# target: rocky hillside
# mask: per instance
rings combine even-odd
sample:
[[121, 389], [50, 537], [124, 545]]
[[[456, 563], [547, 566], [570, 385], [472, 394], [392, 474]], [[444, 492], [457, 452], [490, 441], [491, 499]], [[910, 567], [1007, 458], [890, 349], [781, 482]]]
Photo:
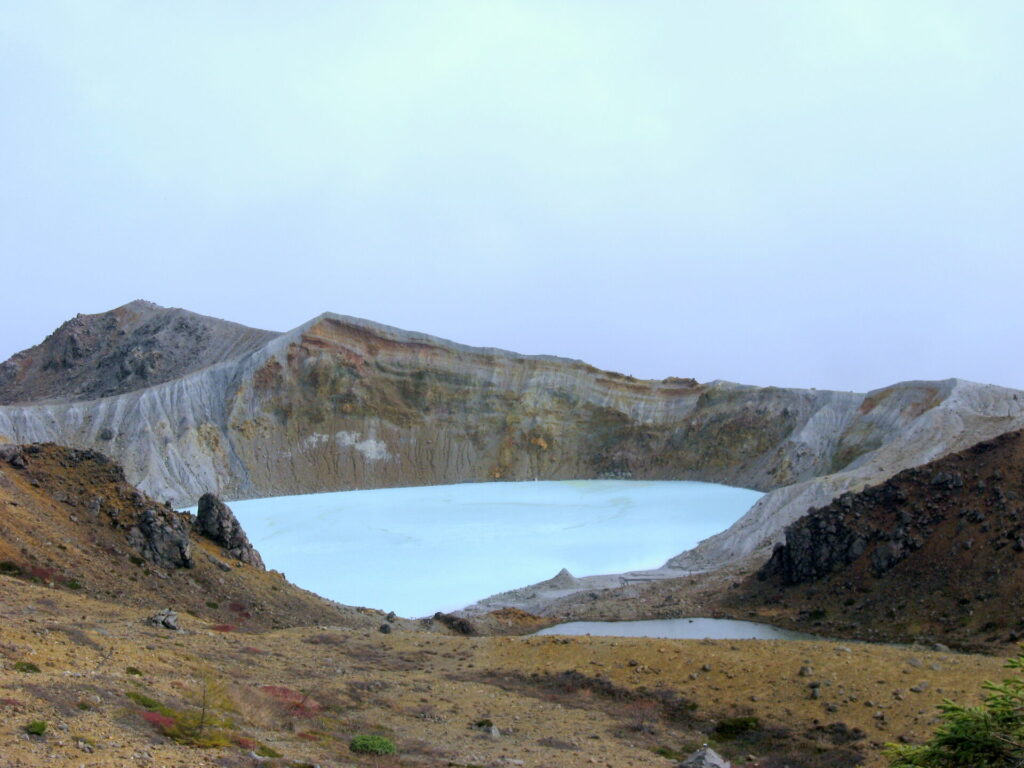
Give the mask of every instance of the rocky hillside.
[[280, 573], [265, 570], [254, 551], [237, 546], [244, 535], [232, 528], [228, 537], [220, 536], [230, 527], [223, 517], [205, 527], [215, 529], [213, 538], [202, 535], [189, 514], [178, 513], [140, 493], [126, 481], [121, 468], [99, 453], [46, 445], [12, 446], [0, 446], [0, 573], [60, 590], [151, 611], [172, 607], [186, 620], [247, 630], [313, 624], [326, 624], [376, 628], [384, 618], [380, 612], [344, 607], [292, 586]]
[[[22, 375], [19, 400], [30, 394], [35, 403], [0, 406], [0, 442], [50, 442], [103, 451], [124, 465], [128, 478], [153, 497], [188, 506], [207, 490], [229, 499], [358, 488], [474, 481], [614, 477], [706, 480], [771, 491], [738, 525], [671, 564], [679, 568], [710, 568], [770, 546], [785, 525], [813, 506], [825, 504], [839, 494], [1024, 424], [1024, 401], [1016, 391], [955, 380], [899, 384], [867, 394], [758, 387], [675, 378], [649, 382], [598, 370], [579, 361], [472, 347], [328, 313], [292, 331], [275, 337], [212, 326], [206, 342], [168, 357], [192, 362], [160, 369], [178, 376], [156, 384], [129, 376], [113, 396], [55, 403], [46, 379]], [[91, 356], [63, 356], [67, 380], [93, 382], [79, 391], [97, 396], [111, 389]], [[147, 304], [156, 325], [178, 322]], [[118, 316], [139, 310], [134, 303], [108, 314]], [[22, 352], [17, 370], [29, 370]]]
[[961, 645], [1014, 642], [1024, 637], [1024, 444], [1024, 433], [1017, 430], [917, 468], [902, 471], [884, 483], [841, 496], [829, 505], [813, 511], [786, 529], [785, 544], [778, 547], [759, 574], [745, 582], [737, 602], [757, 606], [768, 603], [765, 616], [817, 622], [820, 631], [863, 637], [909, 640], [926, 636]]
[[220, 362], [253, 352], [278, 335], [179, 309], [169, 309], [144, 301], [134, 301], [111, 311], [94, 315], [79, 315], [63, 324], [40, 344], [17, 354], [0, 366], [0, 404], [86, 400], [115, 395], [163, 383]]

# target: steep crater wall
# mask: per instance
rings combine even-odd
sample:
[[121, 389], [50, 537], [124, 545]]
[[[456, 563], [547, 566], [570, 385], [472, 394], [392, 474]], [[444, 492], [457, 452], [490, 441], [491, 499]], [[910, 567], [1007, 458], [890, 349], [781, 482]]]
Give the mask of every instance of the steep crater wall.
[[165, 382], [98, 399], [0, 407], [0, 441], [52, 442], [104, 451], [123, 464], [128, 477], [151, 495], [184, 506], [208, 491], [230, 499], [348, 489], [476, 481], [590, 478], [695, 479], [772, 491], [735, 527], [672, 564], [685, 568], [705, 568], [746, 555], [775, 541], [785, 523], [842, 492], [1023, 424], [1018, 392], [955, 380], [901, 384], [868, 394], [746, 386], [719, 381], [701, 384], [689, 379], [640, 381], [570, 360], [465, 346], [356, 319], [327, 314], [251, 349]]

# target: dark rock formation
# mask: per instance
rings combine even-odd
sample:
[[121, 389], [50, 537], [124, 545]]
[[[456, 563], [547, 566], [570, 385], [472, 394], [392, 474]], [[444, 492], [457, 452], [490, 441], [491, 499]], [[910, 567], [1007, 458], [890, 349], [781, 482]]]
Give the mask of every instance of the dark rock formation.
[[946, 638], [959, 644], [1003, 642], [1024, 636], [1024, 493], [1024, 432], [1015, 431], [896, 475], [885, 482], [856, 493], [845, 493], [827, 506], [812, 511], [785, 530], [786, 544], [778, 546], [755, 580], [747, 581], [738, 592], [740, 605], [783, 605], [809, 619], [829, 617], [821, 632], [840, 630], [856, 636], [902, 640]]
[[159, 567], [167, 569], [192, 568], [193, 564], [187, 517], [167, 508], [151, 507], [143, 512], [129, 531], [129, 542], [143, 557]]
[[263, 570], [265, 566], [259, 553], [251, 544], [244, 531], [229, 507], [213, 494], [207, 492], [199, 499], [197, 516], [194, 525], [196, 531], [220, 546], [235, 559]]
[[878, 576], [891, 568], [908, 553], [921, 546], [921, 537], [910, 534], [907, 527], [899, 526], [882, 534], [863, 518], [866, 508], [879, 505], [887, 509], [896, 510], [907, 501], [907, 494], [895, 481], [888, 481], [882, 485], [866, 489], [859, 494], [845, 493], [823, 510], [815, 510], [786, 529], [786, 544], [777, 546], [761, 573], [762, 578], [777, 573], [785, 584], [798, 584], [823, 577], [862, 556], [872, 540], [881, 542], [871, 553], [872, 569]]
[[448, 613], [436, 612], [433, 617], [434, 620], [440, 622], [454, 632], [458, 634], [470, 636], [478, 634], [476, 628], [471, 621], [465, 618]]

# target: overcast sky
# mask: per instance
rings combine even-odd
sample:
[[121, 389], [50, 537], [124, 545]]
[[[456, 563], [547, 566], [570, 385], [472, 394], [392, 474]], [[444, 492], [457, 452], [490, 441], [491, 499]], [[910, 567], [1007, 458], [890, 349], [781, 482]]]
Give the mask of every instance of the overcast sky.
[[638, 377], [688, 376], [758, 384], [865, 390], [902, 380], [958, 377], [1024, 388], [1024, 256], [1024, 3], [923, 0], [742, 2], [374, 1], [0, 2], [0, 360], [37, 342], [73, 314], [102, 312], [138, 297], [277, 331], [287, 330], [324, 311], [354, 315], [471, 344], [572, 357]]

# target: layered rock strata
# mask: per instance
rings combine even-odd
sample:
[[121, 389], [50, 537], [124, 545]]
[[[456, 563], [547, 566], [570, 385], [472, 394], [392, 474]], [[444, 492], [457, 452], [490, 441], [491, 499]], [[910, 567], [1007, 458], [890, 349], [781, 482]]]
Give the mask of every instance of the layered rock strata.
[[[127, 476], [149, 494], [186, 506], [208, 491], [228, 499], [349, 489], [478, 481], [622, 477], [638, 479], [693, 479], [748, 487], [770, 492], [735, 527], [670, 564], [676, 568], [703, 569], [748, 555], [774, 542], [784, 526], [813, 506], [820, 506], [842, 493], [1024, 424], [1024, 402], [1016, 391], [957, 380], [902, 383], [867, 394], [745, 386], [721, 381], [699, 383], [691, 379], [644, 381], [596, 369], [578, 361], [466, 346], [349, 317], [325, 314], [294, 330], [268, 338], [244, 333], [233, 325], [221, 335], [215, 320], [194, 321], [211, 330], [187, 358], [203, 367], [176, 366], [177, 378], [95, 399], [98, 383], [59, 403], [44, 385], [34, 403], [0, 406], [0, 442], [52, 441], [83, 448], [98, 447], [124, 464]], [[25, 398], [30, 375], [21, 373], [0, 382], [0, 399]], [[146, 307], [149, 327], [182, 322], [181, 311]], [[71, 355], [67, 376], [86, 381]], [[84, 323], [91, 327], [112, 323], [95, 315]], [[111, 360], [128, 352], [114, 344]], [[35, 357], [55, 354], [44, 344]]]

